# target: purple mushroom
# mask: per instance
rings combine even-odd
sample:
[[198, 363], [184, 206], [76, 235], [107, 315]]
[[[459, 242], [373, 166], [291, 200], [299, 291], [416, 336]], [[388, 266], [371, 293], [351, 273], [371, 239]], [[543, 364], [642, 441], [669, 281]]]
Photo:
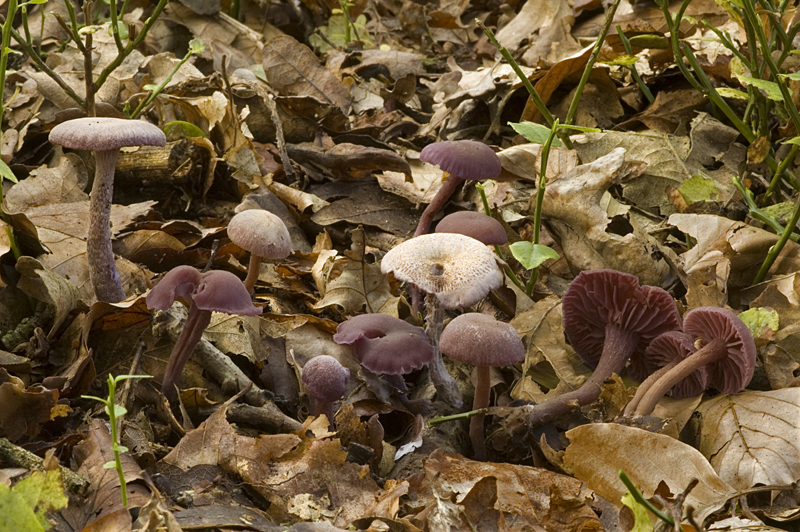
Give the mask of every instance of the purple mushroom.
[[458, 211], [442, 218], [437, 225], [435, 231], [437, 233], [455, 233], [469, 236], [478, 240], [487, 245], [505, 245], [508, 241], [508, 236], [502, 224], [492, 217], [482, 213], [474, 211]]
[[340, 399], [344, 393], [350, 376], [350, 371], [341, 365], [337, 359], [328, 355], [319, 355], [308, 361], [302, 369], [301, 377], [314, 401], [314, 416], [325, 415], [329, 422], [329, 430], [335, 431], [334, 413], [334, 402]]

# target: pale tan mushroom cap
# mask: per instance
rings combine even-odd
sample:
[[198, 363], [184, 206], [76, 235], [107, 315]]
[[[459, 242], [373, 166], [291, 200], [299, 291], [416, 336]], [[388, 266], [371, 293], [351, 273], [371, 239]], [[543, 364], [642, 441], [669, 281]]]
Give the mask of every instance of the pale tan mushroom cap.
[[166, 142], [166, 137], [162, 130], [154, 124], [140, 120], [133, 120], [105, 117], [87, 117], [66, 121], [54, 127], [51, 131], [49, 137], [50, 142], [70, 149], [98, 151], [116, 150], [122, 147], [147, 145], [164, 146]]
[[277, 216], [268, 211], [259, 209], [249, 209], [236, 214], [229, 223], [227, 231], [229, 238], [238, 246], [264, 259], [271, 260], [284, 259], [293, 252], [290, 235], [283, 221]]
[[503, 285], [503, 275], [492, 252], [480, 241], [463, 235], [452, 233], [434, 233], [417, 236], [402, 243], [390, 250], [384, 257], [381, 264], [381, 270], [385, 273], [391, 272], [398, 280], [413, 284], [426, 293], [435, 294], [442, 307], [451, 309], [471, 306], [487, 296], [490, 291]]

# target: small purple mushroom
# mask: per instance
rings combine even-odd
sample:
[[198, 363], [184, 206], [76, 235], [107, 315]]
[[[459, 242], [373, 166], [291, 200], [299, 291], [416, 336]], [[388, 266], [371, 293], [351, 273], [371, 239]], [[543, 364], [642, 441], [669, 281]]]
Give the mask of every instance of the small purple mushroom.
[[696, 370], [705, 366], [708, 371], [710, 386], [723, 393], [736, 393], [742, 390], [750, 381], [753, 375], [756, 356], [756, 347], [749, 329], [734, 313], [726, 309], [715, 307], [700, 307], [688, 312], [684, 319], [684, 332], [692, 337], [697, 351], [674, 366], [662, 376], [648, 389], [634, 413], [634, 417], [649, 415], [661, 397], [677, 383]]
[[191, 301], [188, 315], [181, 334], [170, 355], [163, 377], [161, 390], [169, 399], [175, 396], [175, 386], [184, 367], [201, 338], [204, 331], [210, 322], [212, 312], [253, 316], [261, 314], [262, 308], [253, 306], [249, 293], [237, 275], [224, 271], [211, 271], [202, 273], [190, 266], [175, 267], [163, 277], [156, 287], [149, 292], [146, 299], [148, 309], [167, 310], [179, 297], [188, 297]]
[[473, 140], [461, 140], [457, 141], [444, 141], [431, 144], [425, 147], [420, 154], [420, 160], [431, 164], [438, 165], [445, 173], [443, 184], [421, 216], [414, 237], [427, 233], [435, 216], [445, 205], [460, 183], [466, 180], [482, 180], [495, 178], [499, 175], [502, 169], [499, 158], [491, 148], [481, 142]]
[[448, 215], [441, 219], [437, 225], [435, 231], [437, 233], [455, 233], [469, 236], [478, 240], [487, 245], [505, 245], [508, 241], [508, 237], [502, 224], [492, 217], [482, 213], [474, 211], [459, 211]]
[[[473, 411], [489, 407], [491, 389], [490, 382], [490, 367], [501, 367], [521, 362], [525, 359], [525, 348], [517, 332], [510, 324], [499, 321], [490, 316], [479, 313], [467, 313], [457, 317], [450, 322], [441, 335], [440, 346], [443, 353], [456, 360], [473, 364], [476, 371], [476, 381]], [[470, 435], [477, 460], [486, 460], [486, 452], [484, 432], [484, 414], [471, 417], [470, 428]]]
[[301, 379], [306, 385], [310, 394], [314, 400], [314, 416], [325, 415], [329, 422], [330, 431], [335, 431], [334, 413], [334, 402], [340, 399], [344, 393], [350, 376], [350, 371], [341, 365], [337, 359], [328, 355], [319, 355], [308, 361], [302, 369]]

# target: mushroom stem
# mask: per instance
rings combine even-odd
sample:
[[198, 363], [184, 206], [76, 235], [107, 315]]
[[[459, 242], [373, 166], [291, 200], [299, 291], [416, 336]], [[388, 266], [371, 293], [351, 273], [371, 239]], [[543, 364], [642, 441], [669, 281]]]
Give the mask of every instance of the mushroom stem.
[[439, 346], [439, 340], [443, 327], [444, 310], [440, 307], [436, 294], [427, 294], [425, 298], [427, 330], [430, 341], [434, 348], [434, 356], [428, 367], [431, 380], [441, 399], [457, 409], [463, 405], [463, 400], [457, 384], [451, 375], [447, 372]]
[[[485, 409], [489, 406], [491, 386], [490, 385], [490, 366], [479, 366], [475, 366], [476, 381], [473, 405], [473, 410]], [[476, 459], [483, 461], [487, 459], [486, 449], [484, 435], [484, 423], [485, 415], [480, 414], [472, 417], [470, 421], [470, 436]]]
[[714, 339], [691, 355], [674, 366], [666, 372], [646, 391], [634, 413], [634, 417], [641, 417], [651, 414], [659, 400], [675, 385], [699, 368], [708, 364], [719, 360], [727, 355], [727, 347], [724, 339]]
[[119, 153], [119, 149], [94, 151], [96, 167], [94, 183], [91, 192], [89, 225], [87, 239], [87, 258], [91, 282], [97, 298], [102, 302], [116, 303], [126, 298], [116, 267], [111, 241], [110, 220], [110, 214], [112, 202], [115, 168]]
[[634, 396], [626, 406], [623, 413], [623, 417], [631, 417], [634, 412], [642, 400], [646, 392], [652, 387], [654, 383], [677, 364], [679, 360], [676, 360], [664, 366], [648, 376], [637, 388]]
[[246, 279], [244, 280], [244, 284], [249, 293], [252, 294], [260, 273], [260, 265], [263, 258], [255, 254], [251, 253], [248, 269], [248, 273]]
[[161, 390], [164, 395], [170, 399], [175, 396], [175, 386], [194, 349], [200, 341], [203, 333], [210, 322], [212, 311], [199, 309], [196, 304], [192, 301], [184, 327], [170, 355], [163, 377]]
[[334, 418], [335, 412], [334, 407], [334, 403], [329, 401], [324, 401], [313, 396], [313, 407], [315, 416], [325, 415], [329, 422], [329, 431], [334, 432], [336, 431]]
[[421, 215], [418, 225], [414, 234], [415, 237], [428, 232], [434, 217], [444, 206], [463, 180], [455, 176], [450, 175], [445, 172], [443, 178], [445, 179], [442, 185]]
[[551, 421], [577, 407], [588, 404], [596, 400], [600, 395], [604, 381], [615, 373], [620, 374], [638, 344], [639, 336], [626, 331], [621, 326], [612, 323], [606, 326], [606, 333], [604, 341], [603, 352], [593, 373], [581, 387], [576, 390], [560, 395], [553, 400], [534, 407], [530, 414], [528, 422], [531, 427]]

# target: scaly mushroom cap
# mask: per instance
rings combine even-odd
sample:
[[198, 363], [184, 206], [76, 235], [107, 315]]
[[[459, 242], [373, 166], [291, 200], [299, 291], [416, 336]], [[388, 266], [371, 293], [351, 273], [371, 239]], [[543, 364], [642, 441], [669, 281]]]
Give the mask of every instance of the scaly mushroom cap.
[[[678, 331], [668, 331], [652, 340], [646, 350], [646, 365], [649, 373], [653, 373], [666, 366], [684, 359], [695, 353], [694, 339], [688, 334]], [[696, 370], [687, 377], [672, 387], [670, 395], [677, 398], [691, 397], [701, 394], [708, 388], [709, 380], [709, 374], [707, 369], [704, 365]]]
[[286, 258], [293, 252], [290, 235], [283, 221], [277, 216], [266, 210], [254, 209], [248, 209], [237, 214], [230, 220], [227, 230], [229, 238], [238, 246], [262, 258], [269, 260], [274, 260]]
[[350, 318], [338, 326], [333, 338], [337, 344], [352, 346], [354, 354], [363, 367], [376, 374], [401, 375], [423, 367], [431, 361], [434, 355], [434, 350], [424, 329], [410, 324], [398, 318], [383, 314], [362, 314]]
[[334, 357], [327, 355], [319, 355], [308, 361], [302, 369], [301, 378], [308, 388], [310, 393], [316, 398], [327, 403], [331, 403], [341, 398], [345, 391], [350, 375], [350, 371], [339, 363]]
[[86, 117], [66, 121], [55, 126], [51, 131], [49, 137], [50, 142], [70, 149], [100, 151], [116, 150], [122, 147], [147, 145], [164, 146], [166, 142], [165, 134], [157, 126], [141, 120], [133, 120], [105, 117]]
[[425, 147], [420, 153], [420, 160], [431, 164], [438, 165], [444, 172], [464, 180], [477, 180], [492, 179], [498, 176], [502, 169], [499, 158], [491, 148], [481, 142], [473, 140], [461, 140], [436, 142]]
[[192, 298], [199, 309], [231, 314], [252, 316], [262, 314], [263, 308], [253, 306], [250, 295], [243, 283], [236, 275], [230, 272], [219, 270], [214, 270], [202, 274], [203, 277]]
[[476, 239], [487, 245], [502, 245], [508, 242], [508, 237], [502, 224], [492, 217], [485, 214], [474, 211], [458, 211], [442, 218], [437, 225], [435, 231], [437, 233], [455, 233], [465, 235]]
[[669, 294], [657, 287], [640, 286], [637, 278], [633, 275], [612, 270], [593, 270], [581, 272], [573, 281], [562, 299], [563, 321], [567, 338], [575, 351], [592, 367], [596, 367], [603, 351], [607, 325], [612, 324], [634, 336], [637, 340], [628, 370], [631, 377], [642, 381], [646, 375], [644, 356], [645, 349], [652, 339], [666, 331], [681, 329], [681, 321], [674, 302]]
[[455, 318], [448, 324], [441, 335], [439, 344], [441, 351], [456, 360], [479, 366], [501, 367], [521, 362], [525, 359], [525, 348], [517, 332], [512, 325], [499, 321], [488, 315], [480, 313], [466, 313]]
[[487, 296], [490, 291], [503, 285], [503, 275], [492, 252], [481, 242], [463, 235], [451, 233], [434, 233], [422, 235], [408, 240], [396, 246], [385, 255], [381, 264], [381, 272], [386, 273], [392, 272], [398, 280], [409, 283], [430, 294], [435, 294], [441, 306], [450, 309], [471, 306]]
[[756, 355], [756, 348], [750, 330], [734, 313], [727, 309], [715, 307], [699, 307], [687, 313], [684, 319], [684, 332], [695, 338], [700, 340], [698, 348], [716, 339], [724, 340], [728, 350], [728, 356], [718, 361], [707, 365], [711, 386], [723, 393], [737, 393], [746, 387], [752, 378], [754, 370]]

